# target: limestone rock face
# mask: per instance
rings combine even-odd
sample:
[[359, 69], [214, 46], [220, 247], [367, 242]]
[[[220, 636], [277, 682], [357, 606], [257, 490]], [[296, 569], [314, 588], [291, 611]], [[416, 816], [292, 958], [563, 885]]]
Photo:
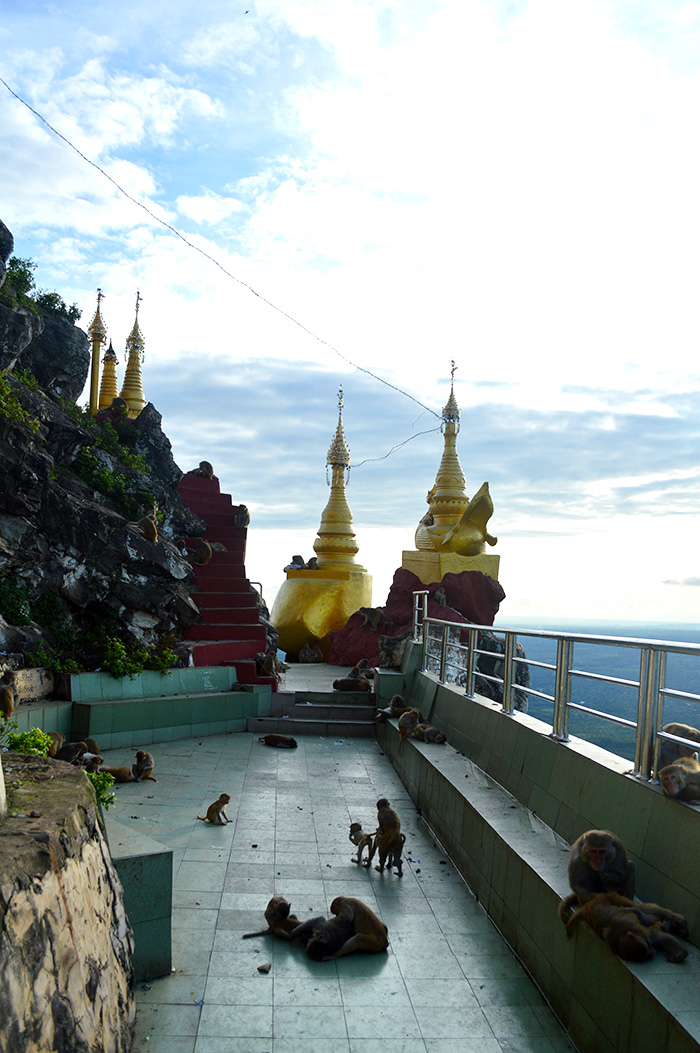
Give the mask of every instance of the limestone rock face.
[[11, 369], [34, 338], [43, 331], [44, 321], [42, 317], [25, 307], [12, 308], [0, 302], [0, 370]]
[[63, 762], [5, 752], [2, 762], [8, 795], [8, 817], [0, 823], [0, 1015], [2, 1022], [2, 1049], [7, 1053], [63, 1051], [74, 1053], [127, 1053], [131, 1050], [135, 1012], [132, 969], [133, 937], [124, 908], [122, 889], [98, 821], [93, 792], [82, 772]]
[[77, 400], [84, 388], [90, 365], [90, 350], [86, 333], [72, 324], [69, 320], [59, 315], [46, 313], [43, 317], [43, 328], [36, 332], [27, 347], [21, 354], [20, 367], [33, 373], [42, 389], [54, 397]]
[[14, 242], [13, 235], [1, 219], [0, 221], [0, 286], [3, 283], [6, 271], [6, 262], [12, 254], [14, 246]]

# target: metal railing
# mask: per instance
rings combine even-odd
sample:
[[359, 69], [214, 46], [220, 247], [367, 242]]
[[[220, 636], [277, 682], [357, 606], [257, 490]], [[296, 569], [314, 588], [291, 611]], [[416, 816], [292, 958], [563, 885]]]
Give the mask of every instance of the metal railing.
[[[700, 644], [522, 629], [466, 624], [427, 617], [427, 591], [416, 591], [414, 595], [413, 640], [423, 644], [421, 669], [437, 675], [439, 682], [463, 686], [468, 697], [474, 697], [478, 680], [483, 686], [492, 685], [506, 715], [519, 708], [518, 699], [533, 697], [552, 704], [552, 737], [567, 742], [570, 713], [581, 712], [634, 731], [634, 773], [649, 780], [656, 767], [659, 746], [664, 740], [698, 750], [698, 743], [664, 731], [664, 705], [667, 700], [700, 703], [700, 695], [672, 686], [667, 676], [669, 655], [690, 656], [697, 661], [696, 682], [700, 684]], [[576, 644], [632, 649], [638, 652], [638, 676], [633, 680], [573, 666]], [[572, 699], [572, 686], [582, 681], [592, 682], [631, 689], [636, 693], [636, 719], [605, 712]], [[522, 637], [555, 641], [556, 661], [548, 662], [528, 659], [519, 644]], [[548, 670], [553, 676], [553, 694], [531, 687], [529, 680], [529, 669]], [[480, 648], [479, 636], [483, 631], [502, 640], [502, 651]], [[479, 668], [482, 657], [491, 659], [492, 673]]]

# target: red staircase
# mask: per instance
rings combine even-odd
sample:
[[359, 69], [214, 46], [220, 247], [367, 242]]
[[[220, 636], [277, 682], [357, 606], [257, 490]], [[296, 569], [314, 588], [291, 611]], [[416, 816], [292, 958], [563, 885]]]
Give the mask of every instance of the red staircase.
[[179, 495], [195, 514], [207, 523], [204, 539], [210, 543], [219, 541], [227, 551], [213, 550], [211, 562], [205, 566], [193, 565], [198, 592], [192, 597], [200, 610], [203, 620], [188, 630], [184, 640], [191, 645], [195, 666], [233, 665], [236, 669], [238, 682], [243, 684], [270, 683], [274, 692], [277, 687], [276, 677], [258, 677], [254, 656], [267, 647], [265, 628], [259, 621], [259, 612], [245, 572], [246, 528], [236, 529], [235, 519], [240, 507], [232, 505], [231, 496], [220, 492], [218, 479], [185, 474], [178, 485]]

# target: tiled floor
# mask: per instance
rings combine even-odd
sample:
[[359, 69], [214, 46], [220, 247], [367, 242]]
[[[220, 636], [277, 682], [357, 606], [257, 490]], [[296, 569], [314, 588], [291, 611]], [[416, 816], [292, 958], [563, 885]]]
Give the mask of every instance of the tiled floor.
[[[152, 745], [158, 783], [120, 785], [110, 816], [153, 837], [174, 849], [173, 974], [139, 989], [135, 1049], [142, 1053], [244, 1053], [432, 1053], [563, 1050], [572, 1048], [555, 1019], [422, 822], [388, 761], [374, 740], [300, 738], [297, 751], [271, 750], [246, 733]], [[390, 949], [385, 955], [355, 955], [327, 963], [310, 962], [301, 950], [269, 937], [243, 941], [240, 935], [264, 926], [263, 910], [272, 894], [286, 895], [300, 919], [327, 911], [336, 894], [355, 896], [367, 903], [389, 927]], [[359, 820], [367, 830], [375, 827], [377, 798], [387, 796], [399, 812], [407, 838], [403, 878], [352, 864], [349, 822]], [[228, 826], [218, 828], [194, 819], [223, 791], [231, 794]], [[132, 751], [113, 751], [110, 764], [130, 762]], [[270, 962], [269, 974], [258, 973], [257, 966]]]

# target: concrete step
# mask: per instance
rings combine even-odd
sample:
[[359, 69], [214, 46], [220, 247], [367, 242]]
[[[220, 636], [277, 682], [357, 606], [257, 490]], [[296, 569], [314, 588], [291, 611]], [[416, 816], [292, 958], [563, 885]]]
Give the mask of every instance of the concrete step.
[[244, 640], [238, 641], [224, 639], [207, 641], [187, 639], [186, 641], [192, 648], [193, 659], [195, 667], [207, 666], [232, 665], [238, 670], [240, 661], [247, 659], [253, 660], [255, 656], [262, 648], [257, 641]]
[[[200, 609], [204, 624], [213, 624], [235, 626], [260, 626], [257, 607], [253, 602], [253, 606], [233, 607], [229, 604], [215, 607], [201, 604]], [[216, 594], [224, 598], [226, 594]], [[237, 630], [233, 635], [239, 635]]]
[[312, 735], [337, 738], [350, 737], [363, 737], [374, 738], [376, 734], [375, 721], [349, 720], [325, 720], [301, 719], [281, 717], [249, 717], [246, 726], [248, 731], [261, 735], [272, 733], [279, 733], [287, 735]]
[[281, 693], [278, 692], [273, 700], [270, 716], [295, 720], [368, 722], [374, 724], [376, 720], [376, 710], [374, 706], [362, 705], [335, 705], [331, 702], [298, 702], [294, 703], [284, 702], [280, 703]]
[[212, 624], [203, 622], [192, 626], [188, 631], [186, 641], [211, 641], [231, 640], [236, 642], [247, 641], [256, 642], [258, 650], [266, 650], [266, 634], [265, 629], [261, 624], [253, 625]]
[[258, 620], [256, 613], [258, 609], [253, 595], [246, 585], [245, 589], [240, 588], [229, 595], [225, 593], [214, 593], [210, 591], [194, 594], [195, 601], [200, 610], [209, 609], [234, 609], [249, 612], [254, 612], [254, 620]]

